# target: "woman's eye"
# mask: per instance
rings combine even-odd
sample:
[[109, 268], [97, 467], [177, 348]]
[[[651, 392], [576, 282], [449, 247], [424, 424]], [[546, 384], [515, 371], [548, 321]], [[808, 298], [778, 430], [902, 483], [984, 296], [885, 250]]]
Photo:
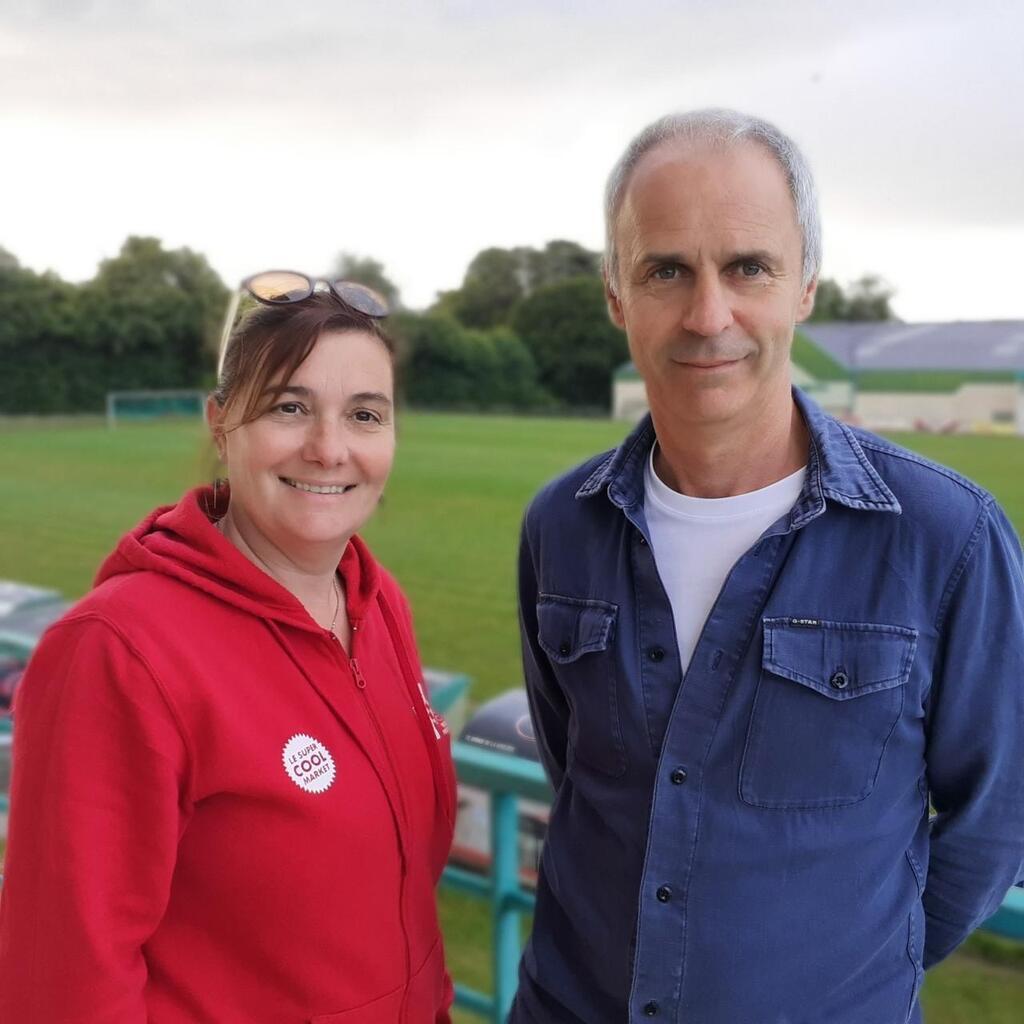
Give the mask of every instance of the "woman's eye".
[[302, 404], [295, 402], [280, 403], [274, 407], [273, 411], [288, 416], [294, 416], [300, 414], [303, 410]]

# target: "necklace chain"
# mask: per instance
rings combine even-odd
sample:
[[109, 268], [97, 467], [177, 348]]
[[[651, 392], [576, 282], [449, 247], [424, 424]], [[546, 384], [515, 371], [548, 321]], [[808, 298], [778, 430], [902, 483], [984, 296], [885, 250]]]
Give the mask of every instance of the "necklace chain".
[[[336, 627], [338, 618], [340, 613], [341, 597], [341, 591], [336, 570], [332, 575], [332, 589], [334, 594], [335, 600], [334, 612], [330, 624], [327, 628], [331, 634], [337, 637]], [[211, 525], [226, 538], [224, 527], [223, 516], [219, 519], [213, 520]]]
[[336, 637], [336, 626], [340, 610], [341, 598], [341, 594], [337, 576], [337, 572], [332, 574], [332, 580], [335, 597], [335, 607], [333, 616], [328, 630]]

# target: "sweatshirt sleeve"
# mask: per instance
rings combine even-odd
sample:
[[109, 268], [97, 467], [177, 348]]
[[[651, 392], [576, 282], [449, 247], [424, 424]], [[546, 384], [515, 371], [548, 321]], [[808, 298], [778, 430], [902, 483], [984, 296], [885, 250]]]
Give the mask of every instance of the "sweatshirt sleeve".
[[0, 906], [0, 1020], [87, 1024], [146, 1024], [144, 993], [148, 975], [142, 948], [165, 912], [179, 839], [187, 817], [186, 749], [182, 733], [148, 666], [113, 625], [101, 617], [90, 615], [68, 618], [50, 630], [35, 653], [21, 683], [16, 699], [9, 843]]
[[925, 967], [933, 966], [952, 951], [999, 906], [1009, 887], [1021, 878], [1024, 861], [1024, 793], [1020, 780], [1024, 754], [1024, 562], [1014, 530], [994, 502], [987, 504], [948, 587], [941, 633], [941, 653], [929, 710], [927, 769], [930, 794], [936, 812], [931, 829], [929, 866], [923, 900], [926, 916]]

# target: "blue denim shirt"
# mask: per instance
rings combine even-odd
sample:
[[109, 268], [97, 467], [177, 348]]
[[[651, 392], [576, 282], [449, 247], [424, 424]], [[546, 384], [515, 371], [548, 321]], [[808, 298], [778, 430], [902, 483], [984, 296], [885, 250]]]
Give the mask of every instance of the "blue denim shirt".
[[523, 958], [512, 1022], [607, 1024], [655, 1019], [692, 1024], [889, 1024], [920, 1020], [918, 993], [924, 969], [945, 956], [994, 909], [1021, 872], [1024, 855], [1024, 569], [1017, 535], [989, 494], [959, 475], [875, 436], [841, 425], [798, 392], [794, 395], [811, 434], [807, 477], [800, 499], [734, 564], [713, 607], [685, 675], [681, 672], [670, 605], [656, 570], [644, 516], [643, 468], [655, 436], [648, 418], [616, 450], [596, 458], [542, 489], [525, 516], [520, 559], [520, 593], [526, 679], [542, 756], [557, 791], [540, 872], [534, 928]]

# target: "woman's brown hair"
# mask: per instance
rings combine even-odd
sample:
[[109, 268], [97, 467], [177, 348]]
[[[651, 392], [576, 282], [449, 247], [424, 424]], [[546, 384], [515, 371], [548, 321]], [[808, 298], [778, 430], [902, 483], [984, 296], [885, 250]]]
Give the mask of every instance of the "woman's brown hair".
[[310, 353], [321, 335], [333, 331], [356, 331], [370, 334], [379, 339], [394, 361], [394, 344], [382, 327], [380, 321], [341, 304], [332, 294], [316, 292], [300, 302], [277, 305], [256, 304], [242, 317], [228, 339], [221, 375], [211, 396], [222, 412], [220, 431], [229, 430], [258, 418], [274, 398], [267, 393], [271, 383], [278, 380], [287, 382]]

